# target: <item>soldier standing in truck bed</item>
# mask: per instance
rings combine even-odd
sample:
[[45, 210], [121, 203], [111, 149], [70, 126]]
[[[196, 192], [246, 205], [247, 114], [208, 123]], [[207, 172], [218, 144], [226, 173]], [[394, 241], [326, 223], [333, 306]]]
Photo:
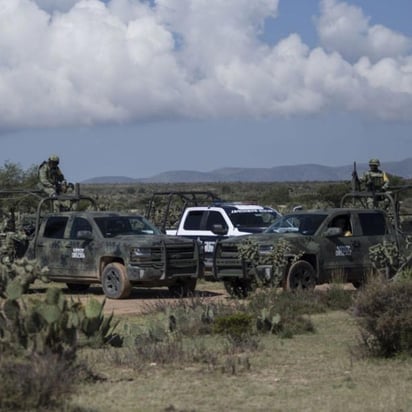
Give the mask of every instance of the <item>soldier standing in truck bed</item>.
[[374, 158], [369, 161], [369, 170], [365, 172], [361, 179], [361, 182], [364, 186], [366, 191], [371, 192], [375, 195], [367, 199], [367, 203], [369, 208], [380, 207], [386, 210], [388, 206], [386, 199], [382, 196], [377, 195], [381, 192], [384, 192], [388, 190], [389, 186], [389, 179], [386, 173], [379, 169], [380, 163], [379, 159]]
[[389, 186], [389, 179], [386, 173], [379, 169], [380, 163], [379, 159], [374, 158], [369, 161], [369, 170], [365, 172], [361, 180], [364, 184], [367, 191], [374, 192], [379, 192], [386, 191]]
[[66, 183], [64, 176], [59, 167], [59, 157], [56, 155], [51, 155], [48, 160], [43, 162], [39, 167], [38, 174], [39, 184], [39, 188], [46, 194], [50, 197], [56, 197], [62, 190]]
[[38, 186], [48, 197], [53, 199], [53, 211], [57, 212], [67, 210], [75, 210], [75, 205], [69, 200], [60, 200], [55, 198], [62, 194], [72, 194], [75, 186], [71, 183], [67, 183], [59, 167], [59, 157], [56, 155], [51, 155], [48, 160], [43, 162], [39, 167], [38, 172]]

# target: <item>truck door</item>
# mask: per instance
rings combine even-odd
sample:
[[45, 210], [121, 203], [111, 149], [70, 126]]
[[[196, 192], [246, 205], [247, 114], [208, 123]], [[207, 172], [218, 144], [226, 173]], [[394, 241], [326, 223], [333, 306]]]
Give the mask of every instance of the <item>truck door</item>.
[[389, 229], [390, 226], [387, 221], [384, 213], [376, 211], [370, 212], [367, 211], [358, 213], [359, 224], [362, 235], [360, 238], [361, 245], [361, 249], [367, 252], [363, 256], [363, 260], [362, 264], [367, 267], [371, 267], [372, 263], [369, 257], [369, 249], [370, 247], [381, 243], [385, 241], [396, 243], [396, 239], [395, 232], [391, 229]]
[[[328, 281], [334, 276], [345, 276], [345, 279], [349, 281], [353, 278], [357, 279], [363, 273], [363, 255], [369, 251], [364, 249], [366, 245], [362, 241], [362, 235], [357, 228], [354, 216], [350, 213], [344, 213], [339, 215], [334, 216], [328, 224], [320, 245], [320, 275], [324, 281]], [[340, 234], [330, 236], [326, 234], [330, 228], [337, 228], [341, 229]]]
[[36, 257], [39, 261], [41, 266], [47, 266], [49, 270], [48, 274], [51, 278], [61, 276], [66, 269], [67, 261], [67, 252], [64, 246], [64, 238], [68, 221], [68, 216], [51, 216], [43, 224], [40, 230], [40, 235], [37, 240], [35, 248], [36, 250]]
[[71, 273], [82, 278], [96, 278], [98, 275], [98, 264], [95, 251], [95, 242], [92, 225], [86, 218], [77, 216], [69, 223], [69, 237], [65, 242], [65, 247]]
[[92, 252], [93, 240], [89, 239], [81, 239], [77, 236], [88, 231], [91, 233], [91, 226], [87, 219], [80, 217], [69, 218], [68, 216], [52, 216], [45, 221], [43, 235], [37, 240], [36, 255], [40, 260], [42, 266], [46, 266], [50, 269], [48, 276], [57, 280], [70, 279], [74, 280], [79, 277], [88, 278], [95, 278], [96, 275], [91, 273], [95, 270], [94, 254]]

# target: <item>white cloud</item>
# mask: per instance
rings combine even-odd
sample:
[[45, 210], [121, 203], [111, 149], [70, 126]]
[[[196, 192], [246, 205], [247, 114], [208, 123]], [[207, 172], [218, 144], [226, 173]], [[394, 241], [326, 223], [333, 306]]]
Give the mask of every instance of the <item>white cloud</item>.
[[[197, 118], [228, 116], [278, 116], [314, 113], [331, 108], [369, 113], [381, 117], [408, 119], [412, 118], [412, 81], [411, 58], [407, 53], [407, 38], [381, 26], [370, 26], [360, 10], [341, 2], [326, 0], [322, 2], [319, 30], [324, 47], [311, 50], [298, 35], [292, 34], [271, 47], [261, 41], [260, 36], [265, 19], [277, 17], [279, 0], [158, 0], [154, 3], [136, 0], [68, 0], [63, 2], [42, 0], [0, 0], [0, 128], [11, 128], [106, 123], [152, 118], [190, 117]], [[345, 54], [346, 44], [353, 45], [356, 40], [360, 47], [350, 56]]]
[[345, 58], [354, 61], [361, 57], [366, 56], [375, 61], [382, 58], [391, 57], [395, 58], [406, 54], [410, 52], [412, 47], [412, 40], [402, 34], [380, 25], [375, 25], [371, 26], [369, 23], [370, 18], [366, 17], [361, 8], [347, 3], [335, 0], [321, 0], [321, 15], [317, 22], [317, 27], [318, 33], [322, 46], [329, 51], [337, 51]]

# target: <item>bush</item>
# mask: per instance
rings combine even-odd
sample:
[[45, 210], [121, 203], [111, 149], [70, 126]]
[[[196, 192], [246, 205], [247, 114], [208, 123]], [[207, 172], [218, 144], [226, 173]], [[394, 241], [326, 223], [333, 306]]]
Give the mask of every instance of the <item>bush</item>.
[[73, 392], [75, 382], [77, 382], [77, 369], [73, 364], [66, 361], [56, 355], [50, 353], [46, 355], [34, 355], [30, 358], [14, 357], [2, 357], [0, 361], [0, 410], [44, 410], [45, 408], [60, 407], [67, 400], [69, 395]]
[[367, 284], [364, 290], [360, 292], [354, 304], [354, 312], [360, 329], [361, 337], [361, 343], [368, 353], [375, 356], [389, 357], [401, 353], [412, 354], [412, 281], [392, 282], [376, 279]]
[[306, 291], [286, 292], [278, 293], [276, 289], [263, 289], [251, 296], [249, 308], [252, 315], [256, 320], [257, 329], [261, 332], [268, 332], [275, 333], [282, 337], [291, 337], [296, 334], [306, 333], [314, 331], [314, 326], [312, 322], [306, 315], [322, 312], [326, 310], [325, 305], [320, 302], [318, 294], [310, 291]]
[[239, 339], [252, 333], [252, 329], [253, 321], [252, 315], [240, 312], [224, 316], [216, 317], [213, 324], [213, 329], [214, 333], [225, 334], [235, 339]]
[[328, 310], [347, 310], [351, 308], [353, 304], [354, 295], [356, 294], [352, 291], [345, 290], [341, 284], [332, 284], [326, 291], [317, 293], [319, 299], [319, 303], [325, 306]]

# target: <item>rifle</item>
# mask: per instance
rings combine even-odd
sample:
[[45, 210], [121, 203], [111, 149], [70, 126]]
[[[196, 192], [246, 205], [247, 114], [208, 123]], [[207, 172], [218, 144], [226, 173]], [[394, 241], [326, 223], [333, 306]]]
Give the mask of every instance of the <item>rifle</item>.
[[351, 182], [352, 186], [352, 191], [360, 191], [360, 180], [358, 176], [356, 164], [356, 162], [353, 163], [352, 180]]
[[57, 195], [64, 194], [70, 192], [70, 193], [74, 191], [74, 184], [72, 183], [68, 183], [64, 180], [60, 182], [56, 182], [55, 187], [56, 193]]

